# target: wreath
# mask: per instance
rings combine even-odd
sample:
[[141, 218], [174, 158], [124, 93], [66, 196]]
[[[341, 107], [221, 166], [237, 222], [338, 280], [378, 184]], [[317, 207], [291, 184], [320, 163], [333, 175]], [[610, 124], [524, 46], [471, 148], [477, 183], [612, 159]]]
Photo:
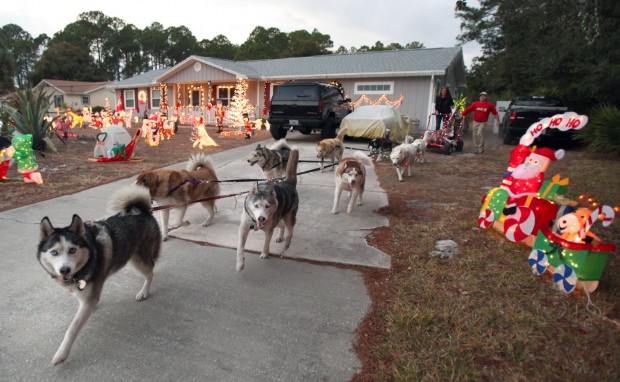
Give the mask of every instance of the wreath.
[[145, 91], [144, 90], [140, 90], [138, 94], [138, 97], [140, 104], [144, 104], [146, 103], [147, 95]]

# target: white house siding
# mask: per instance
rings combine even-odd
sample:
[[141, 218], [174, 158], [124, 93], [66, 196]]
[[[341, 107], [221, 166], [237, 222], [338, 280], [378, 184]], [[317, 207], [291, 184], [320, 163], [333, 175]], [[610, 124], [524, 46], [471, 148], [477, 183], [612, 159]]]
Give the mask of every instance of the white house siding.
[[236, 77], [235, 75], [217, 68], [200, 63], [201, 67], [201, 71], [196, 72], [193, 65], [188, 66], [181, 71], [163, 79], [161, 81], [169, 84], [168, 86], [178, 83], [205, 83], [208, 81], [212, 81], [212, 83], [227, 81], [236, 81]]
[[[393, 82], [394, 86], [393, 93], [386, 95], [389, 100], [396, 101], [402, 94], [403, 100], [401, 105], [397, 110], [404, 114], [406, 114], [413, 120], [418, 119], [423, 126], [428, 116], [429, 101], [428, 98], [430, 82], [430, 77], [424, 76], [422, 77], [402, 77], [364, 78], [348, 79], [340, 81], [348, 97], [355, 101], [360, 98], [363, 94], [355, 94], [354, 87], [356, 82]], [[381, 97], [379, 94], [368, 94], [367, 97], [373, 101]]]

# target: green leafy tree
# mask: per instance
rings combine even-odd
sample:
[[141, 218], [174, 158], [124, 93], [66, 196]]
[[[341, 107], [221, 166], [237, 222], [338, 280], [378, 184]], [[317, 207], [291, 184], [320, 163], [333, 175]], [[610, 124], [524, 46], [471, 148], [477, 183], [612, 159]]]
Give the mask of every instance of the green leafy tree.
[[199, 54], [203, 56], [210, 57], [226, 59], [233, 60], [238, 50], [238, 46], [231, 43], [227, 37], [221, 34], [215, 37], [211, 40], [205, 39], [202, 40], [198, 43], [199, 47]]
[[0, 29], [0, 45], [2, 50], [8, 55], [6, 59], [7, 64], [4, 69], [11, 68], [9, 73], [12, 80], [16, 86], [21, 87], [29, 85], [29, 74], [33, 69], [39, 57], [39, 49], [47, 43], [48, 37], [44, 34], [34, 38], [26, 31], [17, 25], [13, 24], [7, 24]]
[[190, 30], [184, 26], [179, 27], [171, 27], [166, 30], [166, 33], [168, 37], [166, 56], [168, 66], [172, 67], [197, 52], [198, 46], [197, 40]]
[[8, 93], [14, 91], [15, 87], [14, 83], [13, 78], [16, 68], [14, 60], [8, 49], [6, 48], [6, 44], [0, 41], [0, 94]]
[[419, 49], [424, 48], [424, 44], [420, 42], [416, 41], [411, 41], [413, 42], [408, 43], [405, 45], [405, 49]]
[[251, 33], [247, 40], [240, 46], [235, 58], [237, 60], [264, 59], [288, 57], [289, 47], [289, 42], [288, 35], [277, 28], [272, 28], [266, 29], [261, 26], [257, 26]]
[[167, 51], [168, 37], [166, 31], [161, 23], [155, 22], [143, 29], [141, 43], [143, 51], [143, 54], [146, 58], [149, 64], [148, 65], [149, 70], [166, 68], [166, 61], [165, 52]]
[[120, 75], [117, 80], [134, 76], [148, 70], [148, 63], [146, 59], [142, 54], [141, 45], [140, 43], [141, 39], [142, 31], [134, 26], [133, 24], [127, 24], [118, 33], [117, 42], [116, 42], [120, 55]]
[[329, 48], [333, 47], [333, 42], [331, 41], [330, 36], [321, 34], [318, 30], [314, 29], [312, 33], [310, 33], [305, 30], [294, 31], [288, 34], [290, 48], [289, 57], [300, 57], [328, 54], [330, 53]]
[[45, 118], [50, 104], [50, 97], [43, 89], [33, 90], [31, 87], [18, 91], [10, 96], [8, 105], [3, 105], [3, 109], [7, 112], [10, 123], [20, 134], [32, 134], [33, 138], [33, 149], [39, 151], [51, 150], [57, 151], [49, 136], [51, 125], [54, 119], [48, 120]]
[[620, 12], [620, 3], [611, 0], [593, 1], [481, 0], [478, 7], [469, 6], [463, 1], [455, 14], [462, 20], [461, 27], [462, 33], [458, 38], [460, 42], [476, 41], [482, 46], [482, 56], [475, 60], [468, 77], [470, 83], [480, 84], [478, 88], [469, 87], [474, 92], [483, 89], [498, 94], [552, 94], [563, 98], [571, 108], [585, 110], [600, 101], [620, 103], [620, 89], [616, 75], [620, 73], [620, 54], [616, 48], [620, 38], [616, 30]]
[[81, 48], [75, 45], [65, 42], [60, 42], [50, 46], [43, 54], [41, 58], [36, 65], [32, 77], [33, 83], [37, 83], [41, 80], [46, 78], [53, 79], [59, 79], [75, 81], [99, 81], [106, 80], [106, 77], [97, 72], [92, 56], [85, 54]]

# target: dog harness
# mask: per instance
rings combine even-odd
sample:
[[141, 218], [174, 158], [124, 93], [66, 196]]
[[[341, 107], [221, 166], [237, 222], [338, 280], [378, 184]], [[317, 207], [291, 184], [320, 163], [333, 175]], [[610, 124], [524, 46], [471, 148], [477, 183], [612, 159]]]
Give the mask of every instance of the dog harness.
[[177, 186], [172, 189], [167, 195], [168, 196], [183, 186], [188, 183], [190, 183], [195, 186], [200, 184], [204, 182], [193, 178], [186, 180]]

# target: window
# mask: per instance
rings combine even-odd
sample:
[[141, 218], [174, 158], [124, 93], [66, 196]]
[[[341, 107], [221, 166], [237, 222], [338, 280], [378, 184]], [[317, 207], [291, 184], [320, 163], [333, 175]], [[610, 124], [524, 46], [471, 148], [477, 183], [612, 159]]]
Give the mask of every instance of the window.
[[394, 82], [355, 82], [355, 94], [393, 94]]
[[55, 108], [62, 108], [62, 105], [64, 101], [64, 96], [62, 95], [54, 95], [54, 102]]
[[82, 96], [82, 105], [90, 105], [90, 96]]
[[218, 87], [217, 95], [219, 95], [216, 97], [222, 100], [222, 105], [224, 106], [228, 106], [230, 102], [234, 95], [235, 87], [231, 86], [227, 86], [223, 87]]
[[200, 91], [198, 90], [192, 90], [191, 93], [191, 105], [194, 106], [200, 106]]
[[159, 108], [160, 104], [160, 100], [161, 96], [160, 89], [151, 89], [151, 108]]
[[126, 109], [130, 108], [134, 108], [136, 107], [135, 96], [135, 91], [133, 90], [125, 90], [124, 93], [125, 107]]

